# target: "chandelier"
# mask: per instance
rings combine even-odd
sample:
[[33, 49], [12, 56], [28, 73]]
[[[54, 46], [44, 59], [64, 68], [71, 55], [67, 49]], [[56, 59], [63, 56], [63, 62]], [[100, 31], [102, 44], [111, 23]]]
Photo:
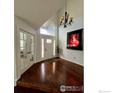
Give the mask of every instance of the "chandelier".
[[73, 22], [73, 17], [70, 17], [69, 12], [68, 14], [67, 9], [66, 0], [65, 1], [65, 9], [64, 16], [61, 16], [60, 19], [60, 24], [59, 22], [60, 26], [63, 25], [65, 29], [69, 24], [70, 26]]

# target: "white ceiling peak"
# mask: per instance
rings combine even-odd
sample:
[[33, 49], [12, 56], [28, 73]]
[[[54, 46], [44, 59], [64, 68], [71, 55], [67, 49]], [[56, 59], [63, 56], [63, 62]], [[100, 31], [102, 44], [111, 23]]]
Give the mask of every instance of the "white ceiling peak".
[[33, 27], [36, 29], [39, 29], [41, 26], [43, 24], [53, 15], [62, 7], [63, 7], [63, 3], [64, 5], [63, 1], [65, 0], [14, 0], [15, 8], [14, 7], [15, 11], [15, 15], [23, 19]]

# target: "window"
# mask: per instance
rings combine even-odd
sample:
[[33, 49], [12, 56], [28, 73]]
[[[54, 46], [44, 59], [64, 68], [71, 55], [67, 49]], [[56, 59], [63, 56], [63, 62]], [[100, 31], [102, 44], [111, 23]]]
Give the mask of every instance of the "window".
[[46, 43], [49, 43], [47, 44], [52, 43], [52, 40], [50, 39], [46, 39]]
[[20, 56], [23, 57], [25, 48], [26, 48], [26, 34], [22, 32], [20, 32]]
[[20, 49], [22, 52], [25, 47], [26, 45], [26, 36], [24, 35], [27, 35], [21, 32], [20, 33]]
[[44, 39], [42, 37], [41, 42], [41, 57], [44, 58]]
[[56, 54], [56, 48], [55, 41], [54, 39], [53, 46], [53, 56], [57, 55]]
[[40, 28], [40, 34], [42, 34], [49, 35], [48, 31], [46, 29]]

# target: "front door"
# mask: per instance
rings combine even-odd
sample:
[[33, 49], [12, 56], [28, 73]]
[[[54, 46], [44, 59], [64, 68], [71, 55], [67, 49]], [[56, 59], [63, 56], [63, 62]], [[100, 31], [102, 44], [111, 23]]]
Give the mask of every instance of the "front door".
[[53, 36], [42, 35], [41, 38], [41, 56], [43, 60], [48, 59], [55, 57], [55, 53], [56, 55], [55, 50], [55, 40]]

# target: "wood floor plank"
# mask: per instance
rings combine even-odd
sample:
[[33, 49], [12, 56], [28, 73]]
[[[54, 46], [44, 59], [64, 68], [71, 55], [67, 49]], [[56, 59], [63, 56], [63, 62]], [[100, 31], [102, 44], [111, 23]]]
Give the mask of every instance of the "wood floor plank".
[[28, 88], [17, 86], [14, 88], [14, 93], [47, 93], [39, 90]]
[[[35, 89], [49, 93], [61, 93], [60, 88], [61, 85], [70, 86], [83, 86], [83, 81], [84, 83], [83, 79], [84, 75], [83, 77], [83, 66], [78, 65], [63, 59], [57, 58], [58, 59], [53, 59], [41, 62], [35, 64], [24, 73], [18, 81], [17, 84], [18, 88], [20, 86], [22, 87]], [[83, 88], [81, 91], [71, 92], [63, 92], [66, 93], [83, 93]]]

